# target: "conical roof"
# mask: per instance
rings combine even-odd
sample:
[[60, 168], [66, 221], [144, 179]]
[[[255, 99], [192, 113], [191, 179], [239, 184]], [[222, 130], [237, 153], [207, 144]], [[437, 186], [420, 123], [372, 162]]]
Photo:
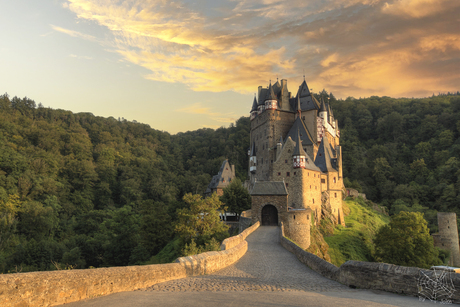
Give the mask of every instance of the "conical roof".
[[270, 81], [269, 90], [268, 88], [269, 94], [267, 98], [267, 100], [277, 100], [277, 98], [275, 94], [274, 93], [273, 88]]
[[296, 142], [296, 146], [295, 147], [292, 155], [295, 156], [304, 156], [305, 158], [306, 154], [304, 150], [303, 151], [302, 142], [300, 137], [300, 133], [298, 129], [297, 133], [296, 138], [294, 141]]
[[319, 112], [327, 112], [327, 110], [323, 97], [321, 97], [321, 103]]
[[327, 137], [323, 137], [316, 156], [315, 163], [321, 170], [322, 172], [326, 172], [337, 171], [332, 165], [331, 160], [334, 156], [332, 147], [331, 146], [328, 141]]
[[253, 104], [252, 107], [251, 112], [256, 111], [257, 111], [257, 108], [258, 106], [256, 97], [254, 96]]

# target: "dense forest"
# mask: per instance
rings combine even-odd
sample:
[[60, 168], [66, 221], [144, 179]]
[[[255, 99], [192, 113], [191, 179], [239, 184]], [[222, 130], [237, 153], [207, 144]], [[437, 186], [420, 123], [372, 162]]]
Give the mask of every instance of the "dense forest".
[[[182, 199], [187, 193], [202, 194], [226, 157], [236, 166], [237, 175], [243, 182], [247, 176], [249, 133], [249, 118], [243, 117], [228, 128], [204, 129], [173, 135], [153, 129], [147, 125], [113, 118], [104, 118], [88, 114], [46, 108], [27, 98], [10, 97], [6, 94], [0, 96], [0, 272], [7, 272], [112, 266], [144, 263], [159, 252], [175, 235], [173, 225], [182, 209], [189, 205]], [[460, 132], [460, 95], [449, 94], [420, 99], [398, 99], [383, 97], [338, 100], [324, 90], [320, 95], [329, 100], [339, 124], [344, 155], [343, 161], [345, 184], [366, 193], [367, 198], [385, 205], [391, 214], [401, 211], [415, 211], [424, 213], [432, 231], [436, 230], [436, 211], [453, 211], [460, 215]]]
[[187, 193], [200, 194], [204, 192], [213, 175], [217, 174], [223, 160], [227, 158], [236, 164], [237, 176], [246, 180], [247, 150], [249, 139], [249, 119], [243, 117], [229, 128], [205, 129], [174, 135], [152, 129], [148, 125], [109, 118], [97, 117], [88, 113], [73, 114], [69, 111], [46, 108], [30, 99], [11, 98], [5, 94], [0, 97], [0, 272], [8, 272], [125, 265], [144, 262], [160, 251], [174, 236], [173, 221], [177, 220], [176, 211], [184, 206], [183, 196]]

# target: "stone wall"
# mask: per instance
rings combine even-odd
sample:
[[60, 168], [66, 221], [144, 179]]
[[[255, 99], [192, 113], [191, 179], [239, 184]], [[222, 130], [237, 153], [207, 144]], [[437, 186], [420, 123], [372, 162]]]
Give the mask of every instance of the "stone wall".
[[294, 254], [300, 261], [309, 267], [313, 270], [326, 277], [335, 280], [337, 280], [339, 272], [338, 268], [332, 264], [322, 259], [317, 256], [306, 251], [293, 242], [287, 239], [284, 235], [284, 228], [282, 224], [280, 234], [280, 242], [283, 247]]
[[249, 227], [251, 226], [252, 222], [252, 218], [250, 217], [246, 217], [240, 216], [239, 221], [239, 233], [243, 232], [245, 230]]
[[[284, 236], [284, 232], [283, 225], [281, 225], [280, 238], [281, 245], [296, 256], [299, 260], [315, 271], [324, 276], [353, 288], [371, 289], [391, 292], [415, 296], [419, 296], [419, 289], [422, 290], [419, 283], [420, 277], [426, 275], [434, 281], [436, 281], [435, 271], [422, 269], [414, 267], [407, 267], [383, 263], [375, 263], [349, 260], [338, 268], [332, 264], [304, 250]], [[445, 280], [452, 285], [456, 289], [451, 298], [452, 302], [456, 303], [460, 303], [460, 274], [448, 272]], [[437, 271], [438, 277], [441, 271]]]
[[234, 244], [226, 244], [226, 250], [215, 252], [209, 252], [187, 257], [177, 258], [176, 263], [139, 266], [117, 267], [77, 270], [67, 270], [40, 272], [5, 274], [0, 274], [0, 307], [18, 307], [53, 306], [114, 293], [149, 287], [155, 284], [194, 275], [208, 274], [223, 268], [239, 260], [247, 250], [247, 243], [244, 239], [259, 226], [258, 222], [237, 236], [225, 240]]
[[4, 307], [11, 306], [52, 306], [124, 291], [130, 291], [151, 286], [157, 283], [186, 277], [186, 268], [178, 263], [167, 264], [90, 269], [80, 270], [64, 270], [58, 271], [4, 274], [0, 275], [0, 306]]
[[[256, 222], [255, 224], [250, 227], [246, 229], [238, 235], [228, 238], [223, 241], [221, 245], [221, 250], [227, 250], [232, 248], [236, 246], [245, 240], [247, 236], [257, 229], [259, 227], [260, 223], [261, 222]], [[245, 218], [248, 219], [250, 218]]]

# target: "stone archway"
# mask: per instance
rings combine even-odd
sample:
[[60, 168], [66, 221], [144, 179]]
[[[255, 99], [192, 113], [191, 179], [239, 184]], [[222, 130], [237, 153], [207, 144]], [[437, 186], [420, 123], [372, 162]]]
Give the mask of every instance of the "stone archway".
[[262, 220], [262, 226], [278, 226], [278, 211], [276, 207], [272, 205], [267, 204], [262, 208], [262, 212], [261, 216]]

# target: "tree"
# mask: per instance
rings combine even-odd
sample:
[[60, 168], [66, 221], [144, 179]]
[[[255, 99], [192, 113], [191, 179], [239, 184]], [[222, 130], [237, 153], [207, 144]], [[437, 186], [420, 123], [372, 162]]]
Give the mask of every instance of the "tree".
[[251, 208], [252, 200], [250, 195], [246, 188], [243, 187], [241, 180], [235, 178], [227, 187], [223, 189], [223, 194], [220, 198], [220, 201], [227, 207], [227, 211], [230, 212], [236, 213], [238, 217], [242, 214], [240, 213]]
[[221, 221], [219, 215], [219, 209], [223, 206], [216, 193], [215, 193], [210, 197], [203, 199], [200, 195], [193, 195], [189, 193], [182, 198], [188, 207], [177, 210], [177, 221], [175, 226], [175, 230], [186, 245], [185, 251], [189, 246], [197, 246], [201, 248], [193, 249], [200, 251], [209, 250], [205, 245], [215, 245], [216, 242], [219, 242], [228, 237], [228, 226]]
[[407, 212], [403, 211], [393, 217], [389, 224], [381, 227], [377, 233], [374, 241], [375, 245], [375, 258], [379, 261], [398, 265], [428, 268], [433, 265], [441, 264], [438, 255], [438, 251], [433, 244], [433, 239], [430, 235], [427, 227], [427, 223], [421, 212]]

